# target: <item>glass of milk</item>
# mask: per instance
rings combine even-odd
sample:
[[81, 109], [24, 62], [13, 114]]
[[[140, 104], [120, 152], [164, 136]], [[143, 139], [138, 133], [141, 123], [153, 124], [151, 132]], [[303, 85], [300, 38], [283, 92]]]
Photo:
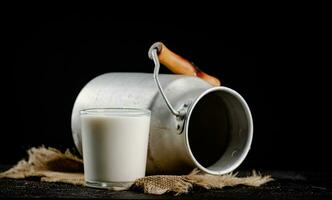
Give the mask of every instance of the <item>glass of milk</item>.
[[148, 109], [126, 108], [94, 108], [80, 111], [84, 168], [85, 186], [118, 190], [129, 188], [136, 179], [144, 177], [145, 175], [150, 124], [150, 117], [151, 113]]

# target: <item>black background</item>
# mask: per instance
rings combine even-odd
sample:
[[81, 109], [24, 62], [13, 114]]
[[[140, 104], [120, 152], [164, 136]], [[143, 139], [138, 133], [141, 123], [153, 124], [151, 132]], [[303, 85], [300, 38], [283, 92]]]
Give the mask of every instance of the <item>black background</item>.
[[[325, 67], [330, 67], [322, 61], [327, 57], [325, 41], [321, 27], [309, 16], [281, 17], [262, 16], [255, 18], [245, 17], [231, 21], [221, 18], [179, 21], [170, 19], [151, 21], [117, 20], [106, 12], [78, 12], [74, 11], [64, 12], [53, 12], [46, 10], [24, 11], [11, 11], [3, 20], [2, 27], [4, 45], [2, 47], [4, 51], [1, 68], [3, 117], [0, 144], [0, 163], [14, 163], [25, 156], [25, 151], [30, 147], [42, 145], [75, 150], [71, 134], [70, 121], [73, 103], [80, 90], [87, 82], [98, 75], [108, 72], [152, 72], [153, 65], [146, 55], [151, 44], [160, 40], [175, 52], [192, 61], [204, 71], [221, 79], [223, 84], [238, 91], [247, 101], [252, 111], [254, 122], [254, 138], [251, 150], [241, 169], [324, 170], [330, 170], [330, 142], [328, 138], [330, 132], [330, 103], [326, 96], [329, 92]], [[170, 73], [167, 69], [163, 68], [161, 73]]]

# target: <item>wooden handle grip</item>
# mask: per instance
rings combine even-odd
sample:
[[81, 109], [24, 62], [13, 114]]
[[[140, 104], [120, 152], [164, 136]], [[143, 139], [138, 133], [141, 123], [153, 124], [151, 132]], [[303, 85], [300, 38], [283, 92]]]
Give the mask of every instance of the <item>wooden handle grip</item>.
[[179, 74], [185, 75], [196, 76], [210, 83], [211, 85], [216, 86], [220, 86], [220, 80], [216, 78], [210, 75], [209, 75], [202, 71], [197, 67], [187, 60], [176, 54], [170, 50], [163, 44], [161, 42], [161, 47], [158, 55], [160, 63], [161, 63], [167, 67], [168, 69], [174, 73]]

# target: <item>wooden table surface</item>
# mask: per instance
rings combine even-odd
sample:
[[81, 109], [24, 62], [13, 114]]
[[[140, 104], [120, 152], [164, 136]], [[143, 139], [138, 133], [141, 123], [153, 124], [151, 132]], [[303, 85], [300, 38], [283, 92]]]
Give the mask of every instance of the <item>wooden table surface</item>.
[[[305, 172], [283, 171], [264, 171], [263, 174], [271, 174], [275, 180], [262, 186], [257, 188], [244, 186], [228, 187], [221, 190], [208, 190], [197, 188], [195, 188], [187, 194], [175, 196], [173, 194], [157, 195], [151, 195], [142, 193], [135, 191], [127, 191], [117, 192], [99, 189], [90, 188], [62, 183], [51, 183], [41, 182], [36, 178], [30, 178], [26, 180], [0, 179], [0, 198], [4, 199], [13, 198], [43, 198], [52, 199], [63, 198], [86, 199], [226, 199], [311, 199], [332, 199], [332, 172]], [[0, 165], [0, 171], [7, 169], [9, 165]]]

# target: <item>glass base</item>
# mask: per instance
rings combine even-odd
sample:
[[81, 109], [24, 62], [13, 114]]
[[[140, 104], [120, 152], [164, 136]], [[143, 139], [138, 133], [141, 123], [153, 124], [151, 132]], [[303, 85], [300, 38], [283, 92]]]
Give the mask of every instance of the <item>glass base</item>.
[[134, 183], [132, 182], [108, 182], [90, 181], [85, 181], [85, 186], [90, 187], [103, 189], [107, 189], [117, 191], [128, 190], [131, 186]]

